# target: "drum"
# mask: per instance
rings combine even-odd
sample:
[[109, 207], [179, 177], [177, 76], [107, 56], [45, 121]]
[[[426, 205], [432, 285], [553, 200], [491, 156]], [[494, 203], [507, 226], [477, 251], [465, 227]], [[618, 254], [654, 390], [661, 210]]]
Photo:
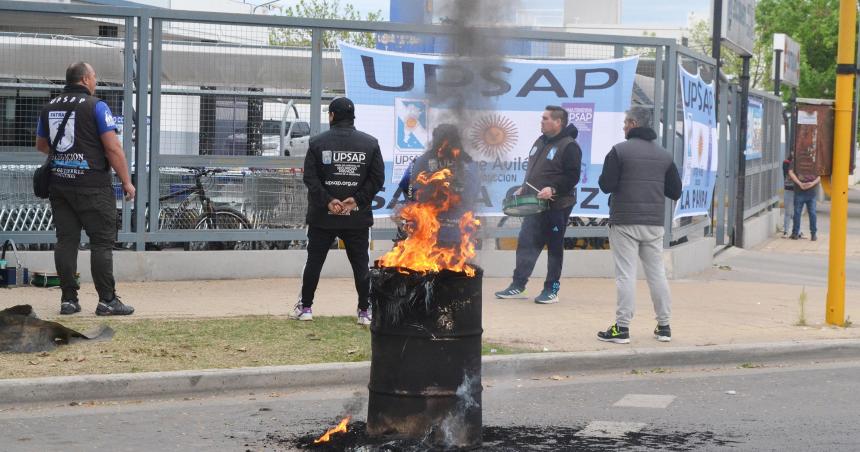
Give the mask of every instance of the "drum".
[[507, 216], [522, 217], [532, 215], [542, 212], [548, 209], [549, 205], [547, 200], [537, 198], [533, 193], [529, 195], [512, 195], [504, 200], [503, 205], [503, 211]]

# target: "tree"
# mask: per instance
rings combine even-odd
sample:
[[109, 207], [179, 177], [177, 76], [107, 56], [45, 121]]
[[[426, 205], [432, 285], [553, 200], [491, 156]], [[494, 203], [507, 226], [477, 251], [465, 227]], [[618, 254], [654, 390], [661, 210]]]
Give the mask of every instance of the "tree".
[[[838, 0], [758, 0], [756, 14], [756, 40], [751, 65], [751, 87], [772, 92], [773, 38], [774, 33], [785, 33], [800, 44], [800, 85], [798, 89], [798, 97], [823, 98], [833, 98], [835, 91], [835, 72], [838, 35]], [[701, 20], [690, 28], [690, 47], [707, 55], [711, 55], [711, 28], [709, 20]], [[741, 72], [741, 58], [723, 45], [721, 56], [724, 73], [737, 80]], [[783, 90], [784, 100], [789, 98], [788, 90]]]
[[[757, 38], [750, 63], [750, 88], [766, 90], [769, 86], [767, 82], [769, 71], [765, 60], [771, 46]], [[696, 22], [690, 27], [689, 47], [705, 55], [712, 55], [712, 34], [710, 21], [702, 19]], [[738, 82], [742, 71], [742, 58], [724, 44], [720, 51], [723, 73], [734, 82]]]
[[[382, 11], [370, 12], [362, 19], [361, 14], [350, 4], [345, 4], [342, 10], [340, 0], [299, 0], [298, 5], [283, 7], [276, 7], [282, 15], [293, 17], [328, 19], [378, 21], [382, 20]], [[271, 45], [310, 47], [312, 42], [312, 30], [296, 28], [272, 28], [269, 39]], [[366, 47], [376, 47], [376, 33], [364, 32], [332, 31], [323, 32], [322, 48], [335, 48], [339, 40]]]
[[[799, 58], [800, 70], [800, 85], [798, 89], [798, 97], [821, 98], [833, 98], [835, 94], [835, 72], [838, 41], [839, 0], [758, 0], [756, 15], [758, 40], [772, 47], [773, 33], [785, 33], [800, 44], [801, 50]], [[773, 56], [771, 51], [765, 55], [769, 74]]]

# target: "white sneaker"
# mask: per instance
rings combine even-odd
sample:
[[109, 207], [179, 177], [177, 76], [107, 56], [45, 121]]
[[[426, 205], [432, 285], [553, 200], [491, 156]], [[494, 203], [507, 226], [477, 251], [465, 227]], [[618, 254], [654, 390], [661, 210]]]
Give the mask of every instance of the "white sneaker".
[[367, 326], [371, 325], [372, 321], [372, 316], [370, 310], [359, 310], [357, 316], [357, 324]]
[[294, 308], [293, 314], [291, 316], [292, 319], [303, 321], [312, 321], [313, 319], [312, 309], [310, 307], [304, 308], [301, 302], [298, 302]]

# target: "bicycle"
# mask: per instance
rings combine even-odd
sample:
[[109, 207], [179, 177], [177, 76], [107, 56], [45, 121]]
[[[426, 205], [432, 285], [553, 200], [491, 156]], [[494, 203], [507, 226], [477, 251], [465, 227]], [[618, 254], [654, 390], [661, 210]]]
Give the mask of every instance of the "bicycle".
[[[169, 201], [181, 201], [177, 207], [162, 207], [159, 213], [159, 229], [227, 230], [244, 229], [252, 229], [251, 223], [244, 214], [232, 208], [216, 205], [206, 193], [202, 179], [206, 176], [227, 171], [222, 169], [188, 168], [194, 172], [194, 185], [177, 190], [159, 198], [160, 204]], [[186, 250], [243, 250], [254, 249], [254, 241], [196, 242], [184, 242], [182, 247]], [[171, 244], [160, 243], [156, 245], [163, 249]], [[191, 207], [195, 199], [199, 204], [197, 208]]]

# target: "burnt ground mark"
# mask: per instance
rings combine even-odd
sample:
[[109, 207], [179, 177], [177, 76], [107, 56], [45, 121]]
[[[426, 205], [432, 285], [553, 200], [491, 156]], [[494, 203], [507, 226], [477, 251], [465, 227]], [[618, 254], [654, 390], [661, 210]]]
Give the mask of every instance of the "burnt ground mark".
[[[576, 436], [584, 427], [489, 426], [484, 426], [483, 431], [483, 446], [475, 451], [490, 452], [550, 451], [605, 451], [609, 447], [615, 448], [647, 450], [685, 451], [737, 446], [740, 438], [721, 436], [709, 431], [690, 432], [653, 430], [646, 432], [629, 433], [617, 438], [601, 438]], [[320, 436], [321, 432], [287, 436], [271, 433], [266, 436], [261, 445], [279, 450], [302, 450], [326, 452], [443, 452], [455, 450], [433, 447], [419, 441], [386, 441], [372, 440], [366, 436], [366, 424], [362, 422], [353, 422], [347, 433], [334, 436], [329, 443], [316, 445], [312, 442]]]

